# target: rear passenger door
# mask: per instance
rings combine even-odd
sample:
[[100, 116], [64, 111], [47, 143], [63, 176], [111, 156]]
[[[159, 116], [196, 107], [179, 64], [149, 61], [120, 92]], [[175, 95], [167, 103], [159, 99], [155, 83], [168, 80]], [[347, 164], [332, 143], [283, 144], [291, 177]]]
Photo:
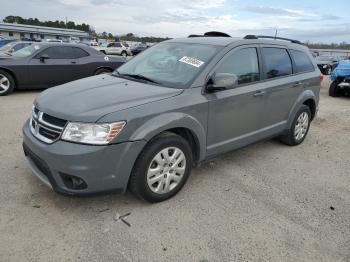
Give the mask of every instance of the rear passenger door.
[[293, 79], [293, 63], [289, 52], [285, 46], [262, 46], [261, 50], [264, 66], [264, 77], [266, 85], [266, 104], [263, 110], [262, 123], [267, 133], [273, 134], [280, 131], [284, 130], [286, 125], [289, 113], [298, 96], [302, 89], [302, 83], [298, 82], [297, 78]]

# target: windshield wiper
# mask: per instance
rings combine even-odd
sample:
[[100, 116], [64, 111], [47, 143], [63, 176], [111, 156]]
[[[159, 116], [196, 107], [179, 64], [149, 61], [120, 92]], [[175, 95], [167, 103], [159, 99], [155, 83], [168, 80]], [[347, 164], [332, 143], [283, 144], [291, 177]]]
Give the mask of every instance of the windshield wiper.
[[161, 84], [160, 83], [143, 75], [139, 74], [124, 74], [120, 73], [117, 71], [116, 70], [117, 75], [122, 76], [128, 77], [136, 79], [143, 80], [153, 83], [157, 84]]

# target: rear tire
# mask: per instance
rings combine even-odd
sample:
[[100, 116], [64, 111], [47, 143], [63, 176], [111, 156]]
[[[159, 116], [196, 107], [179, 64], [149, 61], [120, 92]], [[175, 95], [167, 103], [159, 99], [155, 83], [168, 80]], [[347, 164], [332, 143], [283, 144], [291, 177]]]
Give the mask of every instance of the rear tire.
[[104, 50], [100, 50], [101, 53], [106, 54], [106, 51]]
[[339, 97], [340, 95], [339, 89], [337, 85], [338, 85], [338, 83], [336, 80], [332, 82], [329, 89], [329, 96], [334, 97]]
[[9, 94], [13, 92], [15, 88], [15, 82], [13, 76], [9, 73], [3, 70], [0, 70], [0, 96], [4, 96]]
[[126, 51], [122, 51], [121, 56], [125, 57], [126, 59], [127, 55], [127, 52]]
[[180, 136], [169, 132], [165, 132], [156, 137], [148, 143], [137, 159], [132, 172], [129, 182], [129, 189], [140, 198], [152, 203], [160, 202], [169, 199], [179, 192], [186, 182], [190, 174], [192, 166], [192, 154], [191, 149], [187, 141]]
[[100, 68], [102, 69], [99, 69], [95, 71], [95, 75], [106, 74], [113, 72], [111, 70], [104, 68]]
[[282, 142], [290, 146], [294, 146], [298, 145], [302, 143], [306, 137], [308, 133], [311, 121], [311, 111], [309, 107], [305, 105], [302, 105], [296, 114], [291, 126], [292, 127], [288, 130], [287, 130], [286, 134], [280, 137], [281, 142]]

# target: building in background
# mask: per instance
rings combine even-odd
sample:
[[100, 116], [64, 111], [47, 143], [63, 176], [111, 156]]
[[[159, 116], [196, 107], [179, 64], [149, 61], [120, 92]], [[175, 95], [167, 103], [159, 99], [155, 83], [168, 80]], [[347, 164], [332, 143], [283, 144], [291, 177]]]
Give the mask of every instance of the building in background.
[[72, 29], [68, 29], [48, 27], [39, 26], [31, 25], [18, 24], [6, 23], [0, 23], [0, 36], [5, 37], [12, 37], [18, 39], [32, 39], [43, 40], [56, 39], [60, 39], [64, 41], [79, 41], [77, 40], [84, 41], [90, 39], [89, 34], [83, 31]]

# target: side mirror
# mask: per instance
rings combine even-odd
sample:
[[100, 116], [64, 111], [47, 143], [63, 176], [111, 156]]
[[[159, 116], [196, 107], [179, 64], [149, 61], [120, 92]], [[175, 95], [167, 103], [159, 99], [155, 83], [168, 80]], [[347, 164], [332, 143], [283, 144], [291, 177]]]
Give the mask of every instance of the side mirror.
[[8, 53], [13, 53], [15, 51], [12, 47], [9, 51], [8, 49]]
[[213, 75], [209, 81], [206, 88], [208, 90], [206, 91], [212, 92], [222, 90], [231, 89], [237, 87], [238, 83], [238, 79], [237, 75], [233, 74], [225, 73], [218, 73], [214, 75]]
[[49, 59], [49, 56], [46, 54], [44, 54], [40, 56], [40, 60], [41, 62], [45, 62], [45, 60]]

